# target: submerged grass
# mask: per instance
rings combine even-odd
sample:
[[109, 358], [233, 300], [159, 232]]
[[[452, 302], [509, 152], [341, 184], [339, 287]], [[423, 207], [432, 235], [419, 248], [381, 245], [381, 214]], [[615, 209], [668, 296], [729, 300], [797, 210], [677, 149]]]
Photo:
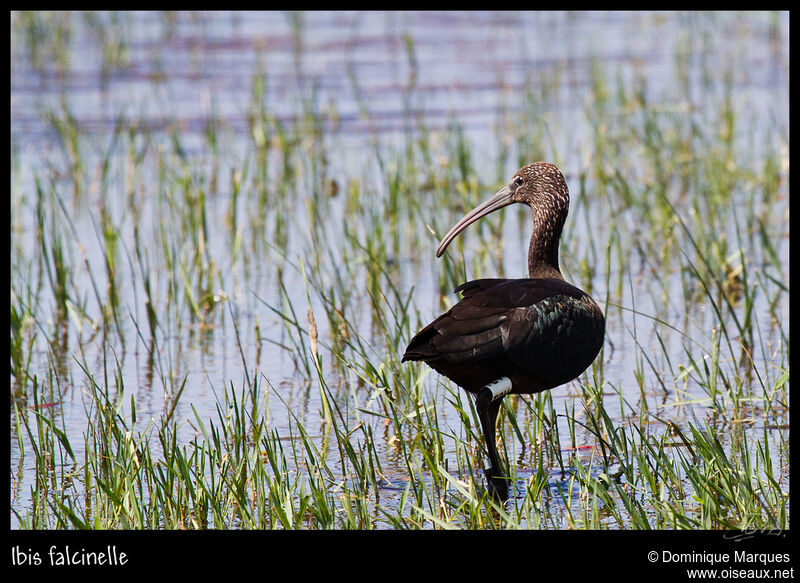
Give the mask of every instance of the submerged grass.
[[[586, 136], [566, 145], [556, 137], [566, 72], [558, 68], [527, 79], [523, 110], [501, 111], [496, 159], [483, 168], [469, 131], [454, 118], [444, 129], [429, 129], [416, 114], [418, 53], [412, 36], [403, 38], [411, 73], [402, 86], [408, 124], [395, 141], [375, 131], [353, 167], [332, 106], [321, 106], [313, 87], [290, 122], [270, 111], [269, 80], [261, 61], [253, 72], [244, 136], [215, 115], [197, 136], [172, 124], [162, 133], [120, 113], [101, 148], [76, 120], [66, 98], [47, 117], [60, 153], [32, 170], [31, 182], [12, 181], [11, 341], [12, 521], [18, 528], [239, 529], [578, 529], [787, 528], [789, 523], [788, 478], [789, 392], [786, 127], [760, 134], [733, 98], [732, 73], [705, 71], [702, 104], [692, 104], [693, 82], [678, 65], [675, 92], [656, 100], [644, 76], [616, 77], [595, 63], [579, 105], [568, 112], [588, 129]], [[472, 399], [421, 364], [399, 362], [410, 335], [455, 299], [450, 291], [468, 277], [523, 275], [527, 216], [503, 213], [464, 233], [440, 263], [432, 260], [437, 240], [463, 213], [505, 181], [511, 166], [544, 157], [565, 168], [574, 201], [561, 246], [564, 273], [605, 305], [609, 336], [598, 361], [569, 387], [531, 397], [507, 397], [500, 418], [500, 449], [517, 494], [502, 506], [483, 491], [483, 440]], [[14, 19], [34, 69], [72, 33], [68, 17], [23, 13]], [[103, 44], [103, 75], [126, 62], [129, 29], [115, 42], [93, 18], [86, 21]], [[297, 15], [291, 20], [296, 70], [301, 73], [307, 22]], [[228, 358], [221, 374], [196, 371], [220, 351]], [[81, 402], [86, 413], [78, 424], [69, 414]], [[37, 39], [44, 29], [59, 33], [45, 43]], [[368, 117], [370, 106], [362, 95], [359, 108]], [[355, 68], [349, 82], [360, 96]], [[159, 387], [164, 405], [153, 404]]]

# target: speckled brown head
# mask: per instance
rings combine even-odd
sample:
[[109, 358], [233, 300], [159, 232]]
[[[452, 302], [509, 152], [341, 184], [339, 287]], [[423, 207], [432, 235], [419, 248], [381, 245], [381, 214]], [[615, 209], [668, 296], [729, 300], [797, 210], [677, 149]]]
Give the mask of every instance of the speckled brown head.
[[518, 169], [509, 184], [489, 199], [471, 211], [454, 226], [442, 240], [435, 254], [440, 257], [451, 241], [469, 225], [492, 212], [514, 203], [526, 204], [531, 208], [534, 226], [529, 249], [528, 265], [530, 278], [550, 278], [563, 279], [559, 270], [558, 249], [560, 236], [568, 213], [569, 203], [569, 192], [564, 178], [557, 166], [544, 162], [535, 162]]

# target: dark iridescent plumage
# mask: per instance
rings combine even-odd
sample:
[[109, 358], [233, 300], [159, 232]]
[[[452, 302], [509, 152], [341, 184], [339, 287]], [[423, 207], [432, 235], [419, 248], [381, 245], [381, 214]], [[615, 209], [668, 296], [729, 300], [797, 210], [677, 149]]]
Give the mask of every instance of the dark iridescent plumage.
[[521, 167], [508, 186], [468, 214], [445, 236], [437, 251], [439, 257], [449, 243], [468, 225], [493, 211], [513, 203], [524, 203], [532, 209], [534, 228], [529, 249], [529, 279], [482, 279], [464, 283], [454, 291], [462, 293], [462, 299], [449, 310], [423, 329], [411, 340], [402, 360], [424, 361], [437, 371], [476, 396], [476, 403], [486, 440], [491, 466], [488, 476], [490, 489], [505, 499], [508, 487], [501, 477], [494, 436], [494, 426], [502, 397], [496, 399], [483, 387], [504, 376], [511, 380], [511, 393], [531, 394], [552, 388], [573, 380], [594, 361], [602, 345], [604, 334], [604, 317], [598, 306], [586, 293], [563, 280], [558, 263], [558, 244], [570, 203], [567, 187], [560, 170], [550, 164], [540, 162]]

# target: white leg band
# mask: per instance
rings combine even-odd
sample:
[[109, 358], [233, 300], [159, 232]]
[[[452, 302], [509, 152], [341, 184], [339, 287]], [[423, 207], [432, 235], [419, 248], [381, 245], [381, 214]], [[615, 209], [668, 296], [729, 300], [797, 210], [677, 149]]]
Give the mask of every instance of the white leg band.
[[508, 394], [512, 389], [512, 385], [511, 380], [507, 377], [502, 377], [484, 386], [484, 388], [488, 388], [492, 392], [492, 397], [491, 401], [494, 401]]

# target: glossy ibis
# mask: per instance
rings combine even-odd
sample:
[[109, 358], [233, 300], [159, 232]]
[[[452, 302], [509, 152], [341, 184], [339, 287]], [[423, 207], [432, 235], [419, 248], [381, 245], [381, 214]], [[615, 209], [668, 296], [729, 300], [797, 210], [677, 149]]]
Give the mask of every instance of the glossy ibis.
[[486, 443], [490, 465], [487, 475], [488, 491], [504, 500], [508, 497], [507, 481], [501, 473], [495, 438], [495, 424], [503, 396], [513, 393], [532, 394], [553, 388], [573, 380], [595, 361], [603, 342], [605, 323], [603, 313], [590, 296], [564, 280], [559, 268], [558, 252], [560, 236], [568, 213], [569, 201], [568, 189], [562, 173], [552, 164], [537, 161], [520, 169], [507, 186], [463, 217], [443, 238], [435, 254], [440, 257], [451, 241], [470, 224], [492, 212], [513, 203], [527, 204], [532, 212], [533, 228], [528, 257], [529, 279], [481, 279], [463, 283], [454, 291], [462, 293], [463, 298], [449, 310], [420, 331], [409, 343], [402, 360], [423, 361], [476, 397], [476, 406]]

